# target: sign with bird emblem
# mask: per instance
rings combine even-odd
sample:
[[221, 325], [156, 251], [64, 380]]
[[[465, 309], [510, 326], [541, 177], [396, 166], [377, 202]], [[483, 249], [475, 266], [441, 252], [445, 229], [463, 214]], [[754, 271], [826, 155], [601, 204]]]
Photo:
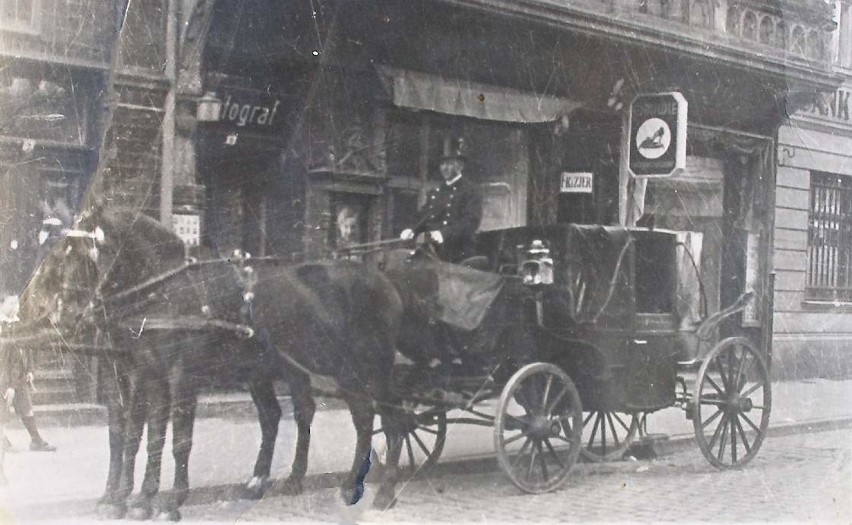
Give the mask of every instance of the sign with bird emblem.
[[686, 163], [687, 102], [681, 93], [675, 92], [638, 95], [631, 104], [629, 120], [630, 140], [628, 151], [628, 168], [633, 177], [668, 177], [683, 169]]

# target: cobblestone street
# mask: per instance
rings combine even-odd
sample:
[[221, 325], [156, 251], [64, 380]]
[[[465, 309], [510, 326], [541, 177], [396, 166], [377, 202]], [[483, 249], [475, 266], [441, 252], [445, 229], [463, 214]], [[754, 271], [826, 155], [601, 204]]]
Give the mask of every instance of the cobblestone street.
[[513, 521], [519, 522], [610, 521], [626, 522], [693, 521], [724, 522], [778, 521], [793, 522], [848, 522], [852, 505], [852, 430], [843, 430], [770, 438], [752, 464], [744, 471], [717, 471], [704, 460], [696, 449], [685, 450], [653, 461], [628, 461], [601, 465], [579, 464], [564, 487], [553, 493], [542, 495], [523, 495], [498, 471], [470, 474], [450, 474], [419, 478], [401, 487], [398, 506], [382, 514], [370, 509], [364, 513], [342, 508], [333, 489], [314, 490], [296, 498], [280, 496], [269, 497], [260, 502], [236, 501], [186, 506], [183, 513], [187, 520], [260, 521], [319, 521], [340, 522], [355, 518], [360, 523], [425, 522], [479, 523]]

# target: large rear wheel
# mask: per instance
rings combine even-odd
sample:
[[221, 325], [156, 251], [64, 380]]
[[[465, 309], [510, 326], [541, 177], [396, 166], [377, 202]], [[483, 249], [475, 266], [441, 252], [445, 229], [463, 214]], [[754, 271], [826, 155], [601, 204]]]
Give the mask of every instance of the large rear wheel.
[[732, 337], [719, 342], [710, 352], [704, 360], [697, 376], [692, 403], [692, 414], [696, 439], [703, 455], [714, 466], [721, 469], [737, 468], [746, 464], [755, 457], [767, 433], [771, 404], [771, 390], [768, 370], [764, 359], [748, 339], [741, 337]]
[[567, 478], [580, 452], [583, 419], [580, 397], [572, 381], [562, 369], [549, 363], [533, 363], [522, 368], [512, 376], [503, 389], [498, 406], [494, 432], [494, 442], [499, 464], [514, 484], [525, 492], [540, 493], [552, 491], [561, 485]]

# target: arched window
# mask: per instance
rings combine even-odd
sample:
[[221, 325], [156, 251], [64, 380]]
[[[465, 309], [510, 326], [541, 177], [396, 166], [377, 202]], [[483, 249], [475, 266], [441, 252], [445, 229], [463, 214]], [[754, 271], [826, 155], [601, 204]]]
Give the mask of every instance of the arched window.
[[786, 49], [787, 37], [787, 26], [783, 20], [779, 20], [776, 25], [774, 36], [774, 45], [779, 48]]
[[745, 13], [743, 18], [742, 31], [742, 37], [749, 40], [757, 40], [758, 24], [756, 14], [750, 10]]
[[775, 27], [774, 20], [769, 16], [765, 16], [760, 20], [759, 35], [759, 41], [764, 44], [771, 45], [773, 44]]
[[804, 56], [806, 55], [806, 50], [805, 33], [801, 26], [795, 26], [793, 30], [791, 35], [790, 48], [790, 52]]
[[739, 23], [740, 13], [738, 9], [734, 7], [729, 7], [727, 11], [726, 18], [726, 33], [733, 35], [738, 34], [739, 28]]

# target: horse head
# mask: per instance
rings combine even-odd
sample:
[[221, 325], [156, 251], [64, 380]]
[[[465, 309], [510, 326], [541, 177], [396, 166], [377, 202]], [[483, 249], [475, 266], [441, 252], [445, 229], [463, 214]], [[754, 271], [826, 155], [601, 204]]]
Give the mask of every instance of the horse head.
[[104, 230], [97, 225], [96, 214], [90, 213], [82, 216], [65, 236], [54, 245], [44, 258], [28, 284], [21, 298], [21, 317], [25, 322], [37, 324], [46, 321], [62, 329], [73, 329], [90, 314], [99, 297], [101, 272], [98, 263], [100, 255], [100, 247], [105, 241]]

